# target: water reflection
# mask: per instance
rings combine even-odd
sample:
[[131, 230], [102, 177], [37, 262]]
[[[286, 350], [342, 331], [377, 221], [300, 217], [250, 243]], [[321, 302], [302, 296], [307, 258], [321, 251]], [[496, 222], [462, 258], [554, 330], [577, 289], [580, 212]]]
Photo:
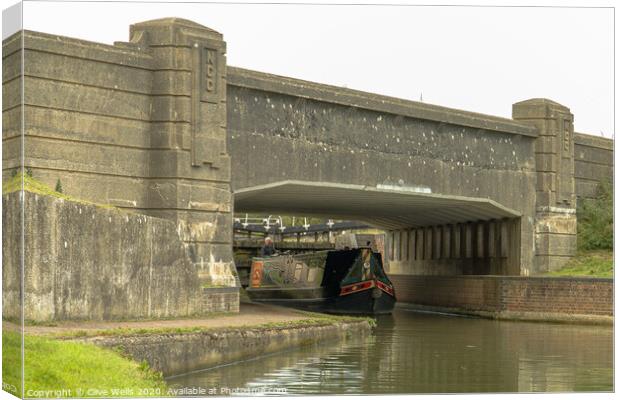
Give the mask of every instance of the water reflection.
[[612, 391], [613, 332], [611, 327], [493, 321], [489, 320], [418, 313], [397, 309], [393, 315], [380, 318], [373, 336], [365, 338], [354, 338], [341, 342], [327, 342], [210, 370], [169, 379], [168, 383], [175, 387], [284, 388], [288, 394], [355, 394], [489, 392], [588, 391]]

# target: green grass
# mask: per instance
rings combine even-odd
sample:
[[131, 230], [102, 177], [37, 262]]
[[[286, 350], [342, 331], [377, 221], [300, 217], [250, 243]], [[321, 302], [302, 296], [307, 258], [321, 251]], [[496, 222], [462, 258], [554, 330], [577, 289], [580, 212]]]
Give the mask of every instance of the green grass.
[[[254, 331], [280, 329], [289, 329], [312, 326], [326, 326], [346, 322], [368, 321], [372, 327], [376, 325], [374, 319], [366, 317], [342, 316], [299, 311], [305, 318], [301, 320], [270, 323], [257, 325], [213, 328], [197, 327], [169, 328], [124, 328], [97, 330], [77, 330], [39, 336], [27, 335], [25, 343], [25, 383], [26, 397], [133, 397], [166, 396], [167, 389], [161, 375], [150, 370], [146, 363], [138, 363], [122, 355], [122, 349], [106, 349], [90, 344], [61, 340], [97, 336], [122, 336], [168, 334], [182, 334], [206, 332]], [[3, 382], [14, 387], [17, 394], [21, 393], [19, 364], [21, 359], [20, 349], [21, 341], [20, 336], [17, 332], [3, 331]], [[47, 392], [66, 388], [69, 392]]]
[[23, 175], [24, 183], [24, 190], [29, 192], [58, 198], [78, 203], [97, 206], [98, 207], [110, 209], [118, 209], [112, 205], [96, 203], [73, 197], [63, 193], [58, 192], [41, 182], [26, 174], [17, 174], [3, 183], [2, 190], [3, 195], [21, 190], [22, 186], [22, 182], [21, 179]]
[[3, 390], [21, 398], [21, 337], [18, 333], [3, 331], [2, 340], [2, 374]]
[[[56, 340], [37, 336], [25, 336], [25, 397], [135, 397], [166, 396], [167, 388], [161, 374], [152, 371], [146, 363], [138, 363], [112, 350], [106, 349], [90, 344]], [[20, 367], [21, 353], [20, 355], [21, 337], [18, 332], [2, 331], [3, 344], [3, 383], [16, 387], [19, 395], [21, 390]], [[65, 392], [53, 392], [65, 389]]]
[[596, 250], [594, 251], [585, 251], [578, 253], [576, 257], [571, 260], [567, 265], [560, 270], [544, 274], [547, 276], [581, 276], [605, 278], [613, 278], [613, 273], [614, 269], [613, 262], [613, 252], [608, 250]]

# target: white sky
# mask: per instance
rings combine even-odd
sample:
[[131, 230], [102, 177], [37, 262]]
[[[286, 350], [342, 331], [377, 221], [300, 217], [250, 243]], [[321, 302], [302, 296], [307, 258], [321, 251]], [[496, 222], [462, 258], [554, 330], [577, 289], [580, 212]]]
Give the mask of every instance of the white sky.
[[510, 118], [512, 103], [534, 97], [545, 97], [568, 106], [574, 114], [576, 131], [612, 137], [614, 124], [614, 29], [613, 10], [609, 8], [533, 8], [455, 7], [284, 5], [263, 5], [143, 3], [27, 2], [24, 7], [24, 28], [106, 43], [128, 40], [129, 24], [150, 19], [173, 16], [190, 19], [223, 33], [228, 47], [228, 61], [231, 65], [418, 101], [422, 92], [424, 102]]

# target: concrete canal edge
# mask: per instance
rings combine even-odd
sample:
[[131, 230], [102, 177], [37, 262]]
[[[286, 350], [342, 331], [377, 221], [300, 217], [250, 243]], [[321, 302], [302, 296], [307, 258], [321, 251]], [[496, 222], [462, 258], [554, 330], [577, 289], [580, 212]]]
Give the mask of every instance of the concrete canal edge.
[[291, 324], [285, 327], [255, 326], [215, 329], [195, 332], [169, 333], [157, 333], [106, 335], [89, 337], [71, 338], [69, 340], [93, 344], [117, 350], [139, 362], [146, 361], [153, 370], [160, 372], [167, 377], [226, 364], [318, 342], [364, 336], [370, 334], [373, 324], [368, 318], [351, 321], [322, 321], [315, 324]]
[[613, 316], [603, 315], [577, 314], [546, 312], [531, 312], [523, 311], [519, 312], [511, 311], [501, 311], [497, 312], [493, 311], [477, 310], [468, 309], [453, 307], [431, 306], [411, 303], [396, 303], [398, 308], [420, 312], [438, 313], [469, 316], [508, 321], [536, 322], [555, 323], [567, 323], [593, 325], [606, 325], [613, 326]]

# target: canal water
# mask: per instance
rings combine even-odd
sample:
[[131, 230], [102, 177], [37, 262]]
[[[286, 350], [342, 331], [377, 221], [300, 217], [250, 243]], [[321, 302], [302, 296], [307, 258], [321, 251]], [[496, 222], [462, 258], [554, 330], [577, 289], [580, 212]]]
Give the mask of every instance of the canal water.
[[268, 394], [404, 394], [427, 393], [534, 392], [613, 391], [613, 327], [563, 324], [512, 322], [415, 312], [398, 307], [391, 316], [380, 317], [376, 328], [371, 336], [316, 344], [168, 379], [168, 384], [175, 388], [212, 388], [219, 394]]

